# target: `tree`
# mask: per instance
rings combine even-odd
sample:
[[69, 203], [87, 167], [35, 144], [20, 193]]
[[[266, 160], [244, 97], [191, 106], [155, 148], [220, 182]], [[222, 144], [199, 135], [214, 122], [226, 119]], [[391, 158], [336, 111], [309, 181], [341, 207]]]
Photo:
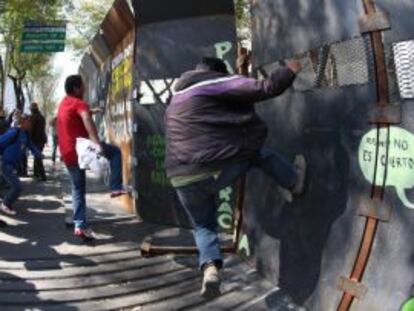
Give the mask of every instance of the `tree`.
[[23, 110], [25, 101], [24, 91], [25, 79], [29, 73], [38, 70], [40, 65], [47, 63], [51, 59], [51, 54], [29, 54], [21, 53], [20, 49], [21, 41], [25, 23], [29, 22], [46, 23], [55, 23], [63, 18], [62, 12], [63, 0], [8, 0], [5, 11], [0, 17], [0, 32], [2, 36], [2, 42], [5, 47], [6, 57], [5, 56], [4, 75], [1, 80], [4, 84], [6, 74], [11, 79], [12, 79], [17, 99], [17, 107]]
[[235, 4], [235, 8], [236, 26], [237, 30], [238, 40], [241, 45], [246, 47], [250, 47], [251, 41], [251, 17], [250, 13], [251, 3], [250, 5], [251, 0], [234, 0]]
[[113, 4], [114, 0], [102, 0], [98, 1], [92, 0], [79, 0], [75, 2], [70, 2], [66, 5], [65, 10], [67, 18], [70, 22], [71, 28], [69, 33], [68, 42], [77, 56], [79, 56], [84, 53], [93, 38], [99, 30], [99, 28], [109, 10]]
[[56, 107], [56, 102], [55, 93], [59, 79], [60, 74], [54, 70], [53, 63], [50, 61], [46, 63], [39, 64], [35, 70], [30, 71], [25, 80], [26, 92], [30, 103], [36, 101], [39, 105], [40, 110], [42, 111], [45, 117], [53, 115]]

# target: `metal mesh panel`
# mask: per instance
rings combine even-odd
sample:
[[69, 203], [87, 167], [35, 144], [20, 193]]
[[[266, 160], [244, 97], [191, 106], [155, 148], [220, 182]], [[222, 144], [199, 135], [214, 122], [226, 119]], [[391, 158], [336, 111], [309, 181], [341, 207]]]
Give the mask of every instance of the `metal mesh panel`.
[[[370, 46], [363, 37], [337, 43], [307, 52], [297, 57], [302, 63], [303, 69], [298, 76], [294, 84], [295, 91], [309, 91], [318, 88], [324, 87], [335, 88], [353, 85], [361, 85], [369, 82], [369, 60]], [[258, 70], [262, 77], [266, 77], [269, 72], [288, 61], [289, 60], [279, 62], [262, 66]]]
[[397, 77], [400, 93], [401, 98], [407, 99], [414, 98], [414, 41], [405, 41], [393, 45], [394, 55]]

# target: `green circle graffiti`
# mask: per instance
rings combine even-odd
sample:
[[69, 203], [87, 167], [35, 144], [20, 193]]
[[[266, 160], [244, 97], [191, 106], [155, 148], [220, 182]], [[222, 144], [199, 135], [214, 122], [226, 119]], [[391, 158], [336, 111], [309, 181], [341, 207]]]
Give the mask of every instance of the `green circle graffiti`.
[[401, 311], [414, 311], [414, 298], [411, 298], [411, 299], [404, 303], [400, 310]]
[[367, 181], [373, 184], [373, 177], [376, 176], [375, 185], [380, 186], [384, 184], [388, 187], [394, 187], [398, 196], [403, 204], [409, 208], [414, 209], [414, 203], [410, 201], [407, 197], [406, 191], [414, 188], [414, 135], [403, 128], [392, 126], [388, 132], [387, 128], [381, 128], [378, 133], [374, 128], [363, 136], [359, 148], [359, 164], [362, 172]]

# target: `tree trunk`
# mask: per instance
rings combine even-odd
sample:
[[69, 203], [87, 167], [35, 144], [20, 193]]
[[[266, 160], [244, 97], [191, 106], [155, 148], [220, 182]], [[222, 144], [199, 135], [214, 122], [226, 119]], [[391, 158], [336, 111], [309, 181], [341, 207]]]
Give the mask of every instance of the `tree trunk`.
[[22, 80], [10, 75], [8, 76], [12, 79], [15, 93], [16, 99], [16, 108], [22, 111], [24, 110], [25, 100], [24, 92], [23, 91]]
[[5, 85], [6, 81], [4, 67], [3, 63], [3, 59], [0, 55], [0, 81], [1, 85], [0, 94], [0, 109], [3, 109], [4, 107], [4, 101]]

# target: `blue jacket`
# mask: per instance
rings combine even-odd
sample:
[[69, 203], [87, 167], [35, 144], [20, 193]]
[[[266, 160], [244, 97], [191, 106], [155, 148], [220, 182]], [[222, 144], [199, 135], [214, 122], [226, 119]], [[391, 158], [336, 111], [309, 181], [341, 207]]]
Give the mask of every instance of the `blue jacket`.
[[[0, 136], [0, 152], [2, 156], [2, 163], [6, 165], [11, 165], [15, 167], [19, 164], [21, 160], [26, 148], [29, 148], [33, 155], [37, 158], [41, 158], [42, 156], [41, 152], [34, 146], [29, 137], [26, 131], [22, 130], [18, 128], [10, 128], [7, 132]], [[15, 136], [18, 135], [18, 137]]]

